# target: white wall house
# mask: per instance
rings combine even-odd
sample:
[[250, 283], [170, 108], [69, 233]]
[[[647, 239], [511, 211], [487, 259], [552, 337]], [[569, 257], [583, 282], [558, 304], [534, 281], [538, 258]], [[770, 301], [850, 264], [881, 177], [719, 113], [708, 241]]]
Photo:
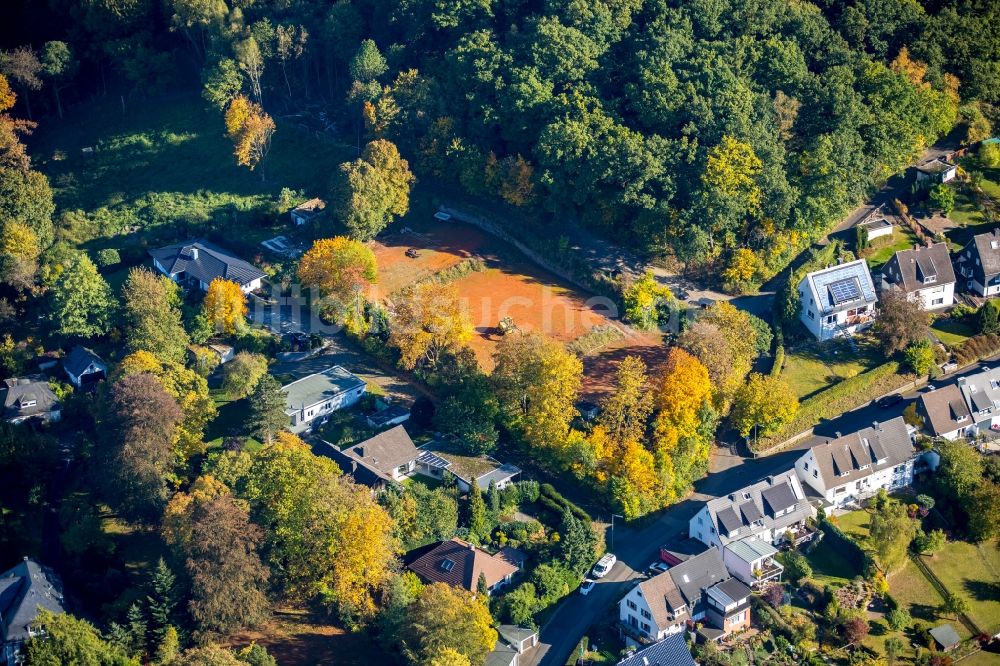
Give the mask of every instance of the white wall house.
[[730, 574], [752, 588], [761, 586], [773, 581], [780, 581], [783, 570], [783, 566], [775, 560], [778, 550], [767, 540], [755, 537], [751, 537], [727, 545], [724, 549], [723, 556], [726, 567]]
[[955, 266], [965, 289], [981, 296], [989, 297], [1000, 294], [1000, 228], [991, 232], [977, 235], [956, 255]]
[[72, 384], [78, 388], [82, 388], [86, 385], [90, 386], [106, 377], [107, 367], [101, 358], [90, 349], [77, 345], [72, 350], [63, 362], [63, 369]]
[[622, 624], [641, 634], [650, 640], [657, 641], [683, 630], [686, 622], [690, 618], [686, 604], [668, 572], [663, 572], [636, 585], [619, 601], [619, 618]]
[[314, 424], [325, 422], [329, 415], [336, 411], [350, 406], [358, 402], [366, 390], [366, 382], [340, 366], [333, 366], [323, 371], [307, 376], [281, 387], [286, 394], [286, 413], [290, 421], [290, 430], [294, 433], [300, 433], [310, 429]]
[[932, 184], [949, 182], [955, 178], [957, 174], [957, 165], [945, 161], [939, 158], [936, 158], [916, 167], [917, 182]]
[[905, 293], [910, 301], [918, 302], [923, 310], [934, 310], [949, 307], [954, 304], [955, 276], [947, 243], [937, 243], [926, 247], [918, 246], [912, 249], [897, 251], [882, 270], [882, 279], [883, 289], [898, 289]]
[[924, 429], [931, 437], [940, 437], [952, 441], [956, 439], [976, 435], [977, 428], [961, 390], [957, 384], [950, 384], [933, 391], [922, 393], [919, 398], [918, 409], [924, 420]]
[[866, 499], [874, 495], [881, 489], [892, 491], [912, 485], [917, 454], [908, 427], [901, 416], [891, 420], [813, 447], [804, 453], [795, 463], [795, 470], [802, 482], [808, 484], [831, 506], [840, 507]]
[[156, 269], [180, 284], [194, 285], [205, 292], [216, 277], [237, 283], [245, 294], [260, 289], [265, 274], [253, 265], [204, 240], [192, 240], [149, 251]]
[[870, 326], [874, 320], [877, 298], [874, 286], [866, 261], [862, 259], [827, 268], [807, 274], [797, 287], [800, 300], [800, 319], [805, 326], [818, 340], [823, 341], [854, 333]]
[[989, 368], [977, 374], [959, 378], [957, 386], [971, 415], [972, 426], [969, 430], [969, 434], [975, 434], [986, 431], [1000, 432], [1000, 368]]

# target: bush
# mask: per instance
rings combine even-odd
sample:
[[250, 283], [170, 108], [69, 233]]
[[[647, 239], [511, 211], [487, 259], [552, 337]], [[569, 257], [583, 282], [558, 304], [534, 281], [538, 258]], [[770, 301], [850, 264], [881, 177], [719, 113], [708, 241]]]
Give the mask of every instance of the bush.
[[537, 501], [539, 498], [540, 491], [538, 482], [533, 480], [523, 480], [514, 484], [518, 491], [520, 496], [519, 501], [522, 503], [531, 503]]
[[557, 601], [571, 592], [579, 582], [580, 578], [576, 573], [559, 564], [543, 563], [536, 567], [531, 578], [538, 596], [539, 606], [545, 607]]
[[106, 268], [121, 263], [121, 258], [118, 250], [109, 248], [99, 250], [96, 254], [95, 262], [99, 268]]
[[1000, 335], [994, 334], [981, 334], [968, 339], [954, 350], [956, 360], [960, 366], [963, 366], [994, 355], [1000, 351]]
[[506, 618], [512, 623], [519, 626], [526, 626], [532, 623], [534, 613], [542, 606], [537, 595], [535, 585], [527, 581], [510, 592], [504, 597], [503, 608]]
[[890, 628], [895, 631], [902, 631], [908, 627], [912, 621], [912, 619], [908, 611], [902, 608], [896, 608], [889, 611], [885, 616]]
[[539, 500], [548, 508], [552, 508], [552, 504], [557, 507], [556, 514], [561, 517], [562, 509], [568, 509], [575, 517], [588, 523], [592, 520], [589, 515], [582, 509], [568, 500], [555, 490], [551, 484], [546, 483], [539, 486], [540, 496]]
[[784, 346], [780, 344], [776, 346], [770, 374], [773, 376], [779, 376], [785, 363], [785, 350]]
[[934, 350], [930, 341], [925, 338], [910, 344], [903, 353], [908, 366], [919, 376], [927, 375], [931, 370], [935, 362]]

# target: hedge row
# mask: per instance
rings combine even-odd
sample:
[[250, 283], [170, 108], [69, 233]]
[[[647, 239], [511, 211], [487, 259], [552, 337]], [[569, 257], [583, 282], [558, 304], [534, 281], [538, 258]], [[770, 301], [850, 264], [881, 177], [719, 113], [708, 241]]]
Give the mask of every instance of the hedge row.
[[765, 451], [783, 442], [790, 437], [814, 426], [824, 419], [829, 419], [856, 408], [903, 385], [916, 379], [916, 375], [900, 373], [900, 362], [890, 361], [884, 364], [840, 382], [801, 402], [795, 418], [776, 434], [760, 440], [757, 447], [758, 452]]
[[824, 537], [834, 548], [843, 557], [856, 569], [859, 575], [863, 575], [873, 563], [871, 556], [866, 552], [850, 537], [843, 532], [839, 527], [825, 519], [820, 522], [819, 527], [824, 533]]
[[558, 516], [561, 516], [564, 510], [568, 510], [577, 518], [582, 521], [591, 522], [591, 517], [582, 509], [562, 496], [551, 484], [545, 483], [540, 486], [540, 491], [539, 502]]
[[992, 334], [980, 334], [966, 340], [953, 351], [957, 362], [961, 366], [967, 365], [977, 361], [994, 355], [1000, 352], [1000, 335]]

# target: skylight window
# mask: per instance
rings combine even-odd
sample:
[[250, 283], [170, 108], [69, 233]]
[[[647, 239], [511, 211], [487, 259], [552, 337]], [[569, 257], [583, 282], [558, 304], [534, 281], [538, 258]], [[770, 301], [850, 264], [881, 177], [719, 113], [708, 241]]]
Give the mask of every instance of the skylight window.
[[455, 564], [453, 560], [445, 558], [440, 564], [441, 569], [446, 572], [450, 572], [454, 568]]

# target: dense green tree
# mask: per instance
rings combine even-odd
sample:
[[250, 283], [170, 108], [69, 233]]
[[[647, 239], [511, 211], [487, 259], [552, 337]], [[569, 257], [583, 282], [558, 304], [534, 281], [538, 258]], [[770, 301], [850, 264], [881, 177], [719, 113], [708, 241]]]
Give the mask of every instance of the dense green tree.
[[477, 483], [473, 483], [469, 491], [466, 510], [467, 514], [467, 519], [470, 537], [475, 540], [480, 540], [486, 538], [491, 528], [490, 520], [483, 497], [482, 492]]
[[468, 658], [471, 663], [482, 663], [495, 645], [497, 633], [492, 626], [493, 622], [484, 601], [460, 588], [441, 583], [435, 583], [424, 588], [415, 602], [410, 605], [400, 633], [404, 653], [411, 664], [426, 664], [441, 648], [451, 648]]
[[409, 196], [414, 177], [410, 171], [408, 162], [401, 157], [395, 145], [388, 141], [380, 139], [367, 144], [359, 159], [341, 165], [331, 184], [331, 207], [348, 228], [355, 239], [365, 241], [371, 239], [389, 224], [395, 216], [405, 215], [409, 208]]
[[51, 298], [50, 317], [59, 333], [66, 336], [92, 337], [105, 334], [110, 328], [116, 303], [110, 288], [93, 263], [85, 254], [80, 253], [71, 259], [53, 285]]
[[250, 396], [250, 409], [248, 425], [253, 435], [266, 442], [270, 442], [277, 433], [288, 428], [289, 420], [285, 413], [286, 405], [286, 394], [282, 389], [281, 385], [271, 374], [264, 374], [258, 381], [256, 386]]
[[120, 649], [103, 639], [99, 631], [89, 623], [66, 613], [55, 614], [43, 609], [36, 620], [38, 624], [45, 627], [45, 631], [37, 633], [25, 643], [25, 663], [31, 666], [49, 666], [81, 664], [100, 666], [139, 666], [139, 660], [131, 658]]
[[363, 40], [360, 46], [350, 62], [349, 73], [353, 80], [363, 83], [369, 83], [378, 79], [387, 72], [387, 63], [374, 41], [370, 39]]
[[124, 329], [127, 349], [131, 352], [143, 350], [151, 353], [161, 361], [184, 362], [188, 341], [188, 336], [183, 326], [180, 308], [181, 298], [178, 285], [168, 278], [143, 268], [135, 268], [130, 271], [122, 289]]
[[560, 538], [558, 549], [560, 559], [565, 563], [566, 567], [581, 576], [596, 560], [597, 544], [597, 536], [591, 524], [576, 517], [569, 510], [564, 510], [562, 516], [559, 530]]
[[169, 632], [177, 622], [176, 612], [179, 601], [176, 577], [164, 560], [160, 557], [151, 575], [146, 601], [150, 623], [149, 630], [152, 638], [156, 645], [161, 646], [167, 638]]

